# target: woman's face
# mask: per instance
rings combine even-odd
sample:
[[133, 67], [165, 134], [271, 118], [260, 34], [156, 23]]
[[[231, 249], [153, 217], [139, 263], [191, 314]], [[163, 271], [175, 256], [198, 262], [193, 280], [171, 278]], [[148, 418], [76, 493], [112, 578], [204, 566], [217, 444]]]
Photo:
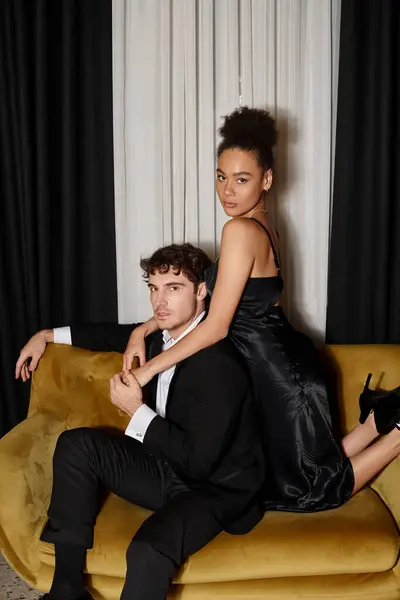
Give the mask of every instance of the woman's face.
[[272, 170], [265, 171], [259, 166], [255, 153], [235, 148], [231, 148], [223, 151], [218, 160], [218, 166], [216, 172], [217, 179], [216, 184], [217, 191], [220, 201], [225, 212], [228, 216], [233, 217], [245, 216], [260, 202], [263, 191], [270, 187], [272, 180]]

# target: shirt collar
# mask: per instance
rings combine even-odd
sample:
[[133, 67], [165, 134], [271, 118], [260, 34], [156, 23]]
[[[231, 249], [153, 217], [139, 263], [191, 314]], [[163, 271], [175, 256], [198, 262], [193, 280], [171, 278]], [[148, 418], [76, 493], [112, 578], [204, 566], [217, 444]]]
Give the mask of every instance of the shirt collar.
[[202, 311], [196, 318], [182, 333], [177, 339], [172, 338], [168, 331], [169, 330], [163, 330], [162, 333], [164, 344], [170, 347], [176, 343], [184, 337], [191, 331], [196, 327], [203, 318], [205, 314], [205, 311]]

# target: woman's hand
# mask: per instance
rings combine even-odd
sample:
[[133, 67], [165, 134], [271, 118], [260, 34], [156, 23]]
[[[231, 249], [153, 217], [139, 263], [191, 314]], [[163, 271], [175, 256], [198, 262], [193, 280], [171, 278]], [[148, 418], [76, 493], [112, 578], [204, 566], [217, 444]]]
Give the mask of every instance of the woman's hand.
[[146, 322], [140, 325], [133, 330], [131, 334], [124, 354], [123, 363], [123, 371], [131, 371], [133, 360], [136, 356], [139, 360], [140, 366], [144, 366], [146, 362], [145, 337], [150, 334], [158, 330], [159, 328], [154, 317], [152, 317]]
[[137, 357], [141, 366], [145, 365], [146, 361], [145, 342], [146, 329], [142, 324], [133, 330], [131, 334], [124, 354], [123, 361], [123, 371], [130, 371], [132, 367], [133, 359]]

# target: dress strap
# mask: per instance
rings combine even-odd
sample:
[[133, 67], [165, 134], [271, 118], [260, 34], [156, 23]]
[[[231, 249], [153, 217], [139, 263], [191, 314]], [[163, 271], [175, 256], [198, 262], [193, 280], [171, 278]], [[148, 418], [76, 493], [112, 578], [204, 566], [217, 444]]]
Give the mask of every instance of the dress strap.
[[266, 227], [259, 221], [258, 220], [251, 217], [249, 217], [249, 220], [252, 220], [260, 225], [265, 231], [269, 239], [273, 253], [275, 265], [278, 271], [282, 270], [281, 269], [280, 267], [279, 256], [276, 250], [270, 233]]

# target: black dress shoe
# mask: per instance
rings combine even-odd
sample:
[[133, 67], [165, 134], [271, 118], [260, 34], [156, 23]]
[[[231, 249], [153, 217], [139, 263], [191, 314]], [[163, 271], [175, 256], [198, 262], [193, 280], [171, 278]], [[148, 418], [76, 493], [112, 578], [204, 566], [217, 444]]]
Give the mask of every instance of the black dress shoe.
[[[85, 592], [85, 593], [77, 598], [70, 599], [72, 600], [93, 600], [91, 596], [88, 592]], [[51, 594], [49, 593], [45, 593], [44, 595], [39, 598], [39, 600], [57, 600], [57, 598]]]

